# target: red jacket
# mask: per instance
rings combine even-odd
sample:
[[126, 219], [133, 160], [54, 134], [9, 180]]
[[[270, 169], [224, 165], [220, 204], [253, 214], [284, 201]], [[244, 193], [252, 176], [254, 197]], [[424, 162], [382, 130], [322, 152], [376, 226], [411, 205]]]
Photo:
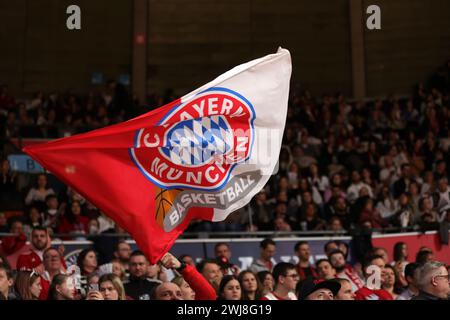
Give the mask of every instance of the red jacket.
[[50, 284], [51, 283], [42, 277], [40, 277], [41, 279], [41, 285], [42, 289], [39, 298], [39, 300], [47, 300], [48, 296], [48, 295]]
[[13, 254], [24, 246], [25, 246], [27, 239], [25, 235], [21, 234], [17, 236], [9, 236], [2, 239], [2, 249], [5, 255], [7, 256]]
[[41, 259], [38, 254], [37, 254], [33, 251], [28, 252], [30, 253], [23, 254], [18, 257], [16, 267], [17, 270], [24, 270], [28, 271], [33, 269], [37, 267], [43, 263]]
[[181, 273], [185, 281], [188, 283], [195, 293], [195, 300], [216, 300], [217, 295], [215, 290], [212, 286], [196, 269], [196, 268], [190, 265], [186, 265], [185, 269]]
[[393, 300], [393, 298], [390, 293], [383, 289], [373, 290], [366, 287], [363, 287], [355, 292], [356, 298], [354, 299], [359, 300]]
[[76, 218], [76, 222], [72, 223], [65, 217], [62, 218], [59, 225], [57, 229], [57, 232], [62, 234], [67, 233], [88, 233], [88, 224], [89, 220], [87, 217], [81, 216], [77, 216]]

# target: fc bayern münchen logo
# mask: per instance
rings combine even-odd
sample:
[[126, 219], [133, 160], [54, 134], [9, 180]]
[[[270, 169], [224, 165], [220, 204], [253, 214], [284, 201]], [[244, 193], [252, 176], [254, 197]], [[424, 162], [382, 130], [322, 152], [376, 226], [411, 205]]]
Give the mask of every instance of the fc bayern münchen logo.
[[234, 167], [238, 164], [246, 161], [250, 156], [254, 140], [254, 133], [253, 122], [255, 118], [255, 112], [251, 103], [242, 95], [229, 89], [216, 87], [204, 91], [188, 101], [175, 106], [160, 121], [156, 127], [142, 128], [136, 132], [134, 148], [130, 148], [130, 155], [133, 161], [142, 173], [152, 182], [161, 188], [184, 188], [206, 190], [218, 190], [227, 182]]

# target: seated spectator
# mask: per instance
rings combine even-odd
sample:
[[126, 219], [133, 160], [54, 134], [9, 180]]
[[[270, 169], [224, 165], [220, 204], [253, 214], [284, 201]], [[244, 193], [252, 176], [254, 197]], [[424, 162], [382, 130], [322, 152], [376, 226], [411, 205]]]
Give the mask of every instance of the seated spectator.
[[357, 170], [353, 170], [351, 174], [352, 179], [352, 183], [350, 185], [347, 190], [347, 199], [349, 202], [353, 202], [359, 197], [360, 191], [362, 188], [366, 188], [368, 191], [368, 195], [372, 198], [374, 197], [373, 194], [372, 188], [361, 180], [361, 176], [359, 172]]
[[54, 190], [47, 185], [47, 176], [44, 174], [39, 174], [37, 178], [37, 185], [30, 189], [25, 199], [25, 205], [35, 205], [41, 210], [45, 210], [45, 201], [47, 196], [51, 194], [55, 194]]
[[292, 263], [280, 262], [274, 268], [273, 273], [273, 277], [275, 281], [274, 290], [264, 296], [261, 300], [298, 300], [294, 292], [299, 281], [299, 276], [296, 271], [296, 267]]
[[10, 288], [14, 286], [14, 281], [12, 271], [3, 264], [2, 266], [0, 263], [0, 300], [9, 300], [13, 297], [11, 296], [10, 295]]
[[300, 241], [295, 244], [294, 251], [299, 260], [298, 264], [296, 265], [297, 269], [297, 274], [298, 272], [301, 281], [309, 278], [316, 279], [319, 277], [314, 267], [310, 263], [311, 254], [310, 249], [308, 242], [304, 241]]
[[382, 276], [382, 289], [386, 290], [392, 297], [395, 301], [399, 295], [400, 287], [399, 289], [398, 277], [397, 273], [393, 266], [386, 264], [384, 268], [384, 272]]
[[261, 271], [267, 271], [271, 272], [273, 268], [273, 264], [272, 259], [275, 254], [276, 244], [271, 238], [267, 238], [260, 242], [260, 258], [253, 262], [249, 268], [252, 272], [257, 273]]
[[262, 297], [262, 286], [257, 277], [253, 272], [247, 270], [241, 272], [238, 277], [239, 283], [241, 284], [242, 292], [242, 300], [260, 300]]
[[367, 280], [367, 284], [355, 292], [356, 296], [356, 300], [394, 300], [391, 294], [385, 290], [381, 288], [383, 282], [382, 275], [383, 277], [384, 268], [386, 264], [384, 259], [380, 256], [376, 255], [370, 255], [366, 260], [364, 267], [364, 274]]
[[352, 291], [355, 292], [363, 287], [364, 283], [362, 279], [354, 272], [350, 270], [346, 267], [346, 261], [345, 254], [341, 250], [337, 249], [329, 253], [329, 259], [332, 266], [336, 271], [336, 278], [340, 278], [349, 280], [352, 285]]
[[262, 289], [261, 296], [264, 296], [273, 291], [275, 282], [271, 272], [267, 271], [261, 271], [257, 273], [257, 276], [262, 286]]
[[338, 293], [341, 287], [340, 283], [335, 280], [319, 280], [307, 279], [304, 281], [299, 283], [300, 287], [298, 291], [298, 296], [299, 300], [334, 300], [334, 298]]
[[212, 259], [206, 259], [202, 261], [197, 265], [197, 269], [214, 288], [217, 291], [221, 282], [223, 275], [223, 274], [217, 261], [218, 260]]
[[4, 237], [1, 244], [3, 253], [8, 256], [20, 251], [21, 249], [25, 249], [27, 238], [24, 231], [23, 223], [19, 220], [14, 220], [11, 224], [9, 231], [9, 233], [15, 234], [11, 236]]
[[319, 218], [316, 206], [314, 204], [310, 203], [311, 204], [307, 204], [305, 208], [304, 213], [300, 220], [300, 230], [305, 231], [311, 231], [324, 230], [326, 225], [324, 220], [323, 219]]
[[161, 282], [147, 279], [147, 274], [149, 262], [145, 256], [141, 251], [136, 250], [131, 254], [130, 261], [130, 269], [129, 267], [130, 274], [129, 283], [124, 284], [126, 295], [130, 297], [135, 300], [149, 300], [152, 290]]
[[360, 215], [359, 222], [362, 226], [369, 228], [372, 228], [379, 229], [383, 227], [387, 226], [387, 222], [382, 218], [380, 214], [373, 206], [373, 200], [367, 197], [366, 199], [365, 197], [365, 203], [363, 206], [362, 211]]
[[174, 283], [168, 282], [164, 282], [166, 283], [161, 283], [156, 285], [156, 286], [152, 292], [151, 296], [151, 300], [182, 300], [182, 296], [181, 289]]
[[125, 290], [122, 281], [116, 275], [112, 274], [105, 274], [100, 277], [98, 283], [99, 291], [92, 290], [87, 294], [86, 300], [127, 300], [125, 294]]
[[96, 252], [92, 249], [88, 248], [83, 250], [79, 253], [79, 254], [77, 258], [77, 265], [80, 269], [81, 275], [84, 276], [88, 276], [95, 273], [96, 272], [98, 267], [97, 258]]
[[[87, 234], [89, 230], [88, 228], [89, 220], [88, 218], [82, 215], [80, 203], [78, 201], [74, 201], [70, 206], [70, 209], [66, 210], [66, 214], [62, 217], [57, 229], [58, 233], [65, 234], [65, 233], [70, 234], [70, 233], [79, 234]], [[84, 237], [80, 237], [80, 239], [84, 240]]]
[[450, 294], [449, 281], [449, 274], [447, 269], [444, 264], [436, 261], [430, 261], [419, 267], [418, 272], [418, 280], [419, 294], [411, 299], [413, 300], [448, 300]]
[[316, 262], [316, 267], [318, 275], [318, 278], [324, 280], [335, 279], [336, 277], [336, 269], [333, 267], [328, 259], [321, 259], [317, 261]]
[[220, 285], [219, 284], [218, 296], [218, 300], [242, 300], [242, 291], [240, 283], [237, 277], [233, 275], [225, 275], [222, 279]]
[[48, 296], [48, 300], [75, 300], [75, 288], [72, 279], [67, 275], [61, 274], [57, 274], [53, 279], [50, 286]]
[[410, 200], [408, 194], [404, 193], [402, 193], [399, 198], [398, 203], [398, 209], [393, 216], [391, 220], [392, 225], [403, 228], [409, 227], [413, 226], [414, 220], [414, 216], [415, 216], [413, 208], [410, 203]]
[[338, 278], [334, 280], [338, 282], [339, 282], [341, 286], [339, 292], [335, 295], [334, 299], [337, 300], [355, 300], [356, 296], [354, 292], [352, 291], [352, 287], [351, 282], [346, 279]]
[[44, 272], [43, 260], [43, 256], [44, 250], [51, 246], [51, 240], [49, 235], [47, 229], [39, 226], [33, 229], [31, 233], [31, 246], [29, 251], [19, 256], [17, 260], [17, 264], [16, 268], [19, 270], [29, 270], [36, 269], [40, 275]]
[[36, 272], [32, 271], [19, 271], [16, 276], [14, 287], [19, 299], [22, 300], [38, 300], [42, 289], [41, 285], [40, 276]]
[[397, 296], [396, 300], [411, 300], [415, 295], [416, 297], [419, 293], [418, 285], [417, 283], [418, 277], [417, 272], [418, 268], [420, 265], [416, 263], [409, 263], [405, 268], [405, 278], [408, 284], [407, 288], [399, 295]]

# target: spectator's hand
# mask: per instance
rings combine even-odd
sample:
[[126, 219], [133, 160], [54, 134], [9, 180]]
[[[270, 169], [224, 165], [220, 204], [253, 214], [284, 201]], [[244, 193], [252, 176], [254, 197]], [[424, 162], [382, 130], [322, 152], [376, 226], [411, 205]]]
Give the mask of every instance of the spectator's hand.
[[86, 299], [87, 300], [104, 300], [103, 296], [102, 295], [99, 291], [90, 291], [87, 296]]
[[181, 266], [181, 262], [175, 257], [171, 254], [170, 253], [166, 253], [160, 261], [163, 266], [168, 269], [177, 269]]

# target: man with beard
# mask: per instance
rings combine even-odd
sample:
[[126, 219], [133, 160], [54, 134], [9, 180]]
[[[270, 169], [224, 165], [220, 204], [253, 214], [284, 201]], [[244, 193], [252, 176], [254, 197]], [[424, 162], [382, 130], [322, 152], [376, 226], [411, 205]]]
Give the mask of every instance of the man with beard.
[[318, 279], [319, 277], [314, 267], [310, 264], [310, 260], [311, 254], [309, 245], [307, 241], [300, 241], [296, 243], [294, 248], [296, 256], [300, 259], [296, 266], [300, 279], [300, 281], [311, 278], [312, 279]]
[[351, 282], [352, 288], [352, 292], [355, 292], [363, 287], [364, 283], [356, 273], [346, 268], [346, 262], [344, 253], [340, 250], [333, 250], [329, 256], [330, 262], [333, 267], [336, 271], [336, 278], [346, 279]]
[[18, 258], [16, 266], [17, 270], [27, 270], [27, 271], [35, 269], [39, 274], [43, 274], [45, 270], [43, 263], [43, 254], [44, 250], [51, 246], [51, 240], [48, 234], [47, 229], [43, 227], [38, 226], [34, 227], [31, 233], [31, 247], [29, 252], [21, 255]]
[[113, 253], [115, 258], [121, 265], [123, 269], [128, 275], [129, 271], [129, 267], [130, 257], [132, 252], [131, 247], [125, 240], [120, 240], [117, 244]]

